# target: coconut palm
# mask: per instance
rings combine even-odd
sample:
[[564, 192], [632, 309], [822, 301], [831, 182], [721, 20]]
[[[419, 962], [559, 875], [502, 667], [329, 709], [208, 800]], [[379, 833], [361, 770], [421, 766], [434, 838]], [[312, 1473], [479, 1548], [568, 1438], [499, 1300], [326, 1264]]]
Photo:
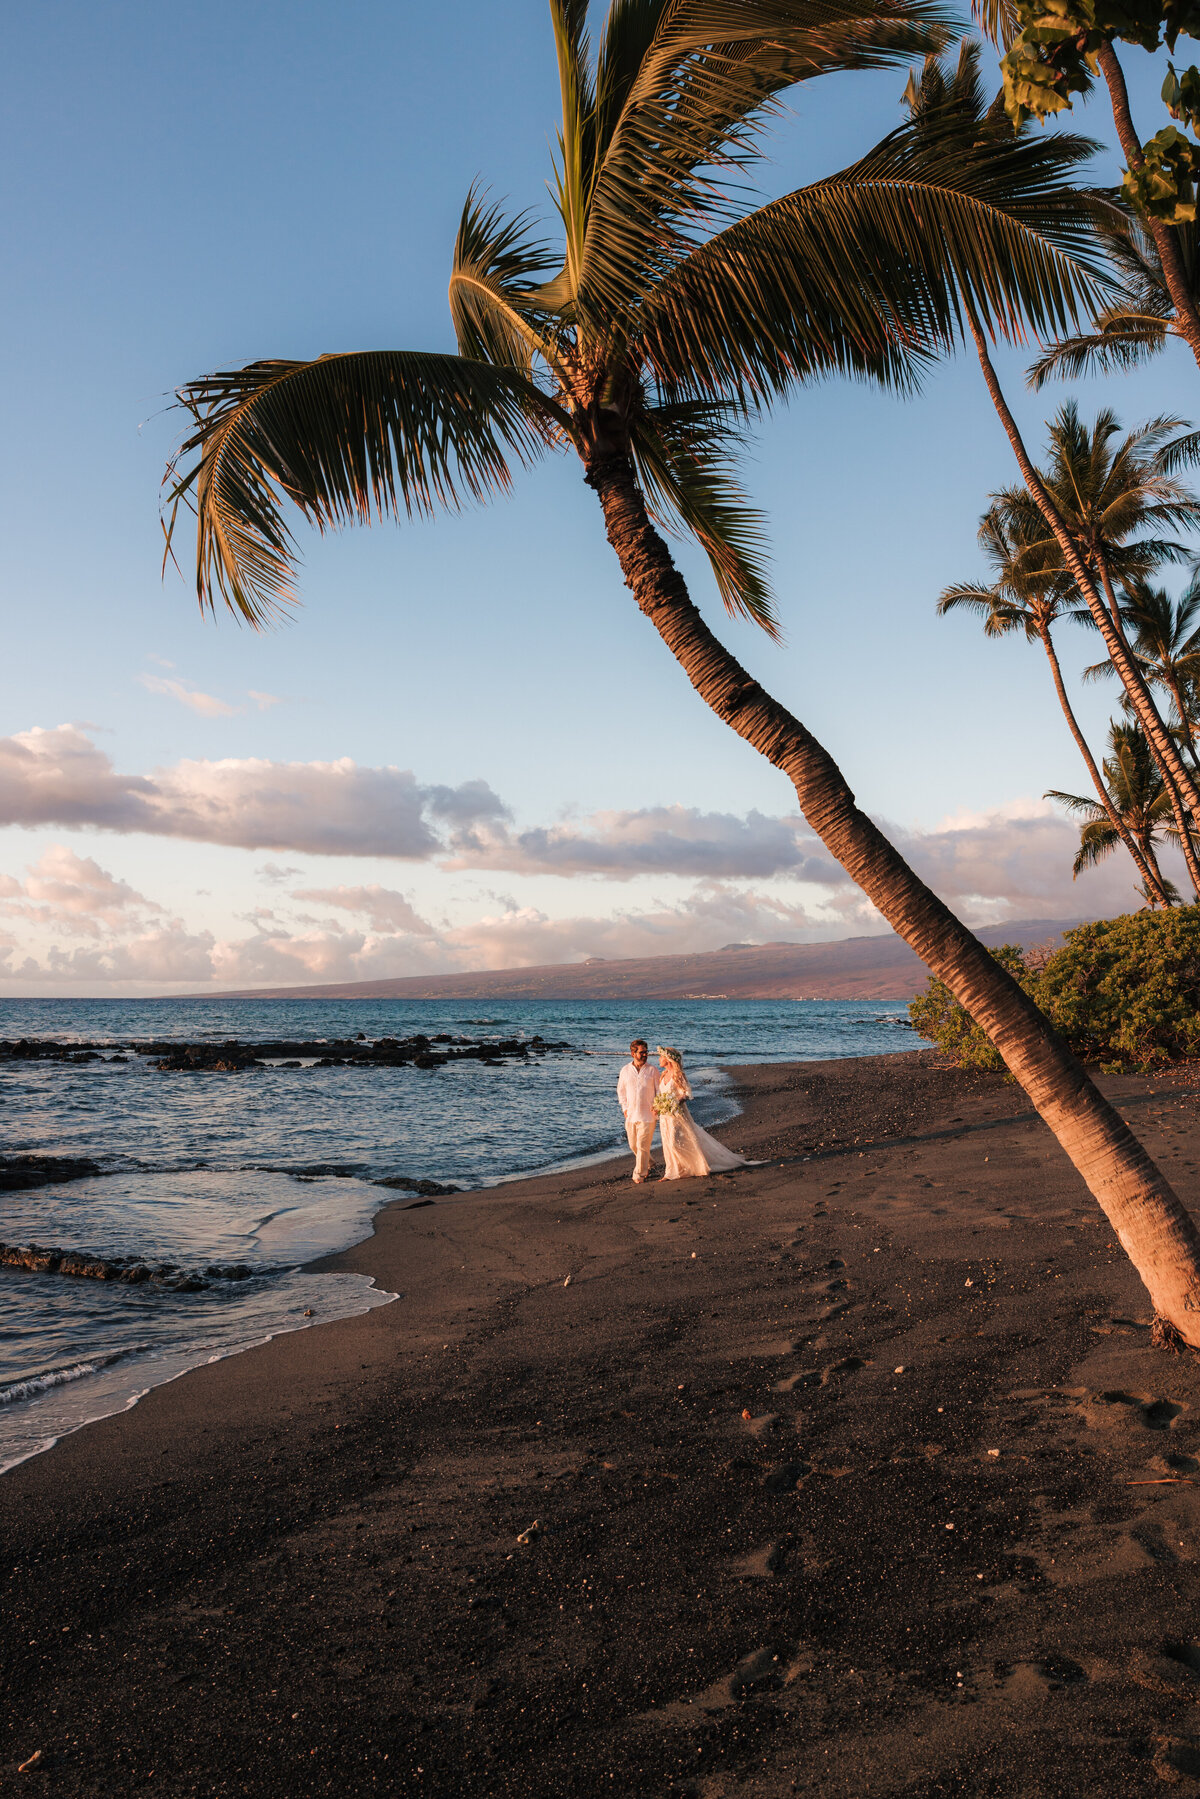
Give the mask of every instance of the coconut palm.
[[[1123, 842], [1138, 869], [1149, 904], [1163, 907], [1171, 902], [1153, 861], [1147, 858], [1137, 838], [1112, 800], [1070, 702], [1052, 635], [1052, 626], [1062, 618], [1091, 622], [1071, 577], [1058, 566], [1046, 567], [1045, 533], [1040, 515], [1028, 516], [1026, 489], [1010, 490], [995, 495], [980, 524], [979, 541], [997, 576], [995, 584], [957, 583], [944, 589], [936, 605], [940, 616], [964, 608], [982, 618], [985, 635], [996, 640], [1021, 630], [1029, 642], [1039, 641], [1046, 654], [1061, 709], [1095, 787], [1098, 805], [1114, 840]], [[1032, 524], [1035, 544], [1022, 539]]]
[[[967, 303], [964, 309], [965, 325], [974, 345], [988, 392], [1012, 448], [1032, 502], [1040, 513], [1085, 601], [1129, 697], [1133, 710], [1181, 803], [1200, 815], [1200, 787], [1158, 712], [1152, 694], [1126, 644], [1110, 582], [1107, 609], [1102, 576], [1087, 548], [1073, 533], [1070, 506], [1065, 513], [1034, 463], [992, 364], [984, 324]], [[933, 64], [920, 84], [911, 83], [906, 96], [915, 124], [931, 108], [937, 117], [951, 120], [961, 150], [980, 155], [1003, 144], [1009, 129], [1001, 96], [988, 108], [979, 89], [974, 100], [964, 84], [951, 107], [944, 105], [942, 91], [944, 80]], [[1173, 467], [1187, 460], [1200, 460], [1200, 434], [1190, 433], [1171, 442], [1157, 442], [1157, 473], [1168, 477]], [[1000, 0], [987, 0], [982, 9], [987, 27], [994, 36], [1007, 30], [1017, 15]], [[1093, 194], [1094, 222], [1120, 216], [1113, 203]], [[1199, 866], [1189, 871], [1200, 881]]]
[[[1147, 681], [1168, 694], [1174, 714], [1172, 724], [1176, 735], [1185, 746], [1193, 766], [1197, 768], [1195, 685], [1200, 678], [1200, 575], [1176, 601], [1167, 592], [1144, 581], [1127, 582], [1121, 612], [1124, 630]], [[1112, 674], [1112, 665], [1107, 659], [1085, 670], [1085, 679], [1103, 678]]]
[[[1072, 400], [1048, 424], [1050, 454], [1046, 466], [1033, 471], [1040, 494], [1027, 476], [1025, 488], [1009, 490], [1008, 509], [1033, 557], [1071, 576], [1094, 621], [1104, 631], [1106, 648], [1164, 774], [1192, 883], [1200, 896], [1200, 860], [1187, 825], [1190, 814], [1200, 817], [1200, 794], [1153, 699], [1145, 673], [1125, 635], [1117, 586], [1142, 580], [1165, 561], [1181, 561], [1189, 555], [1186, 546], [1167, 532], [1195, 530], [1200, 523], [1200, 504], [1190, 489], [1162, 467], [1162, 453], [1185, 427], [1182, 420], [1161, 416], [1122, 436], [1117, 415], [1105, 407], [1089, 428]], [[1068, 531], [1071, 555], [1048, 517], [1041, 496], [1047, 495], [1054, 515]], [[1086, 583], [1098, 604], [1090, 603]]]
[[[931, 0], [613, 0], [593, 59], [583, 0], [551, 0], [563, 108], [553, 185], [557, 250], [472, 192], [462, 213], [449, 290], [458, 354], [378, 351], [259, 363], [192, 381], [180, 394], [195, 420], [171, 479], [171, 507], [190, 500], [198, 514], [197, 577], [200, 602], [259, 622], [290, 596], [295, 547], [281, 507], [287, 499], [317, 528], [454, 506], [507, 487], [512, 468], [554, 448], [577, 454], [632, 596], [707, 705], [790, 779], [809, 824], [891, 923], [981, 1023], [1110, 1214], [1164, 1318], [1200, 1345], [1200, 1237], [1168, 1183], [1017, 984], [922, 882], [861, 810], [833, 758], [735, 661], [693, 604], [660, 529], [684, 532], [705, 548], [724, 604], [776, 633], [761, 524], [737, 483], [735, 455], [750, 413], [805, 382], [841, 372], [906, 387], [954, 340], [964, 313], [999, 335], [1064, 328], [1097, 291], [1088, 275], [1091, 215], [1068, 181], [1090, 146], [1066, 135], [964, 145], [956, 123], [929, 107], [844, 171], [755, 208], [744, 182], [783, 90], [829, 70], [881, 66], [934, 41], [941, 22]], [[974, 52], [960, 62], [960, 87], [979, 86]]]
[[[1138, 216], [1114, 210], [1098, 220], [1098, 228], [1118, 285], [1097, 313], [1089, 331], [1071, 334], [1051, 345], [1030, 368], [1030, 383], [1039, 390], [1051, 377], [1071, 378], [1128, 371], [1161, 352], [1172, 339], [1181, 337], [1171, 293], [1164, 276], [1156, 242]], [[1194, 222], [1163, 226], [1177, 243], [1179, 260], [1193, 297], [1200, 303], [1200, 243]]]
[[[1147, 885], [1143, 890], [1149, 904], [1159, 904], [1158, 893], [1174, 895], [1170, 883], [1163, 878], [1156, 854], [1156, 843], [1162, 834], [1175, 835], [1170, 795], [1143, 733], [1135, 724], [1112, 724], [1109, 735], [1110, 753], [1103, 762], [1108, 804], [1103, 806], [1089, 797], [1051, 790], [1044, 797], [1057, 801], [1082, 820], [1080, 847], [1073, 864], [1073, 877], [1107, 857], [1127, 833], [1134, 838], [1153, 877], [1153, 888]], [[1125, 828], [1119, 833], [1112, 821], [1114, 811]]]

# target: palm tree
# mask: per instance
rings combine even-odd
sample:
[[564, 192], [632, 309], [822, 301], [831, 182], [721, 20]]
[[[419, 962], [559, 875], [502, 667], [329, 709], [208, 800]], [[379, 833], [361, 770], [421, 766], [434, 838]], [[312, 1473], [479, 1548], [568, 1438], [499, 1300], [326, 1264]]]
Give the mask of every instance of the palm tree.
[[[996, 640], [1022, 630], [1028, 642], [1039, 641], [1047, 655], [1059, 704], [1095, 787], [1098, 806], [1115, 840], [1123, 842], [1138, 870], [1150, 905], [1168, 906], [1170, 900], [1152, 858], [1148, 858], [1110, 796], [1069, 700], [1052, 634], [1052, 626], [1062, 617], [1091, 621], [1069, 576], [1058, 566], [1048, 566], [1041, 517], [1028, 518], [1025, 489], [996, 493], [980, 524], [979, 540], [998, 577], [992, 586], [963, 582], [946, 587], [936, 604], [939, 616], [964, 607], [982, 618], [985, 635]], [[1031, 545], [1023, 536], [1033, 523], [1035, 542]]]
[[[1105, 640], [1105, 646], [1165, 777], [1193, 886], [1200, 897], [1200, 859], [1186, 824], [1190, 813], [1200, 819], [1200, 792], [1153, 700], [1143, 667], [1126, 638], [1116, 586], [1141, 580], [1164, 561], [1185, 559], [1186, 546], [1162, 532], [1195, 529], [1200, 523], [1200, 504], [1192, 492], [1162, 466], [1162, 451], [1173, 444], [1185, 421], [1161, 416], [1121, 437], [1120, 423], [1111, 409], [1102, 409], [1091, 428], [1082, 422], [1075, 402], [1067, 402], [1048, 426], [1050, 453], [1048, 464], [1026, 474], [1025, 491], [1009, 490], [1008, 507], [1033, 555], [1070, 576]], [[1134, 536], [1148, 530], [1156, 535]]]
[[[290, 597], [294, 544], [280, 507], [286, 497], [318, 528], [452, 506], [506, 487], [513, 462], [530, 462], [549, 447], [576, 452], [633, 598], [708, 706], [791, 780], [808, 823], [886, 917], [986, 1030], [1107, 1211], [1170, 1328], [1200, 1345], [1200, 1237], [1172, 1188], [1019, 986], [921, 881], [858, 805], [834, 759], [734, 660], [695, 607], [658, 527], [686, 532], [706, 549], [724, 605], [776, 633], [759, 516], [745, 503], [732, 460], [750, 413], [803, 382], [842, 372], [907, 386], [954, 340], [963, 310], [1001, 335], [1065, 324], [1092, 297], [1090, 215], [1067, 179], [1090, 147], [1064, 135], [971, 147], [933, 110], [900, 126], [850, 169], [751, 210], [743, 186], [764, 124], [785, 88], [829, 70], [882, 65], [930, 44], [941, 24], [930, 0], [613, 0], [594, 60], [588, 43], [585, 0], [551, 0], [563, 100], [553, 194], [561, 240], [557, 254], [472, 192], [459, 228], [449, 291], [458, 355], [393, 351], [334, 354], [303, 362], [263, 361], [193, 381], [180, 392], [195, 421], [171, 476], [168, 537], [186, 498], [198, 511], [197, 584], [202, 608], [218, 601], [256, 624]], [[969, 51], [959, 67], [968, 86], [976, 63]]]
[[[1162, 903], [1158, 895], [1173, 896], [1173, 890], [1161, 873], [1154, 846], [1162, 829], [1173, 835], [1171, 798], [1143, 733], [1135, 724], [1112, 724], [1109, 735], [1110, 755], [1104, 759], [1107, 805], [1087, 797], [1051, 790], [1044, 797], [1056, 800], [1083, 820], [1079, 850], [1073, 864], [1073, 877], [1104, 859], [1128, 833], [1137, 842], [1146, 866], [1152, 871], [1153, 883], [1144, 885], [1144, 895], [1151, 905]], [[1112, 821], [1115, 812], [1123, 828], [1119, 833]]]
[[[1051, 346], [1030, 367], [1030, 382], [1038, 390], [1053, 376], [1071, 379], [1090, 374], [1107, 374], [1131, 370], [1162, 351], [1172, 339], [1182, 337], [1155, 240], [1138, 216], [1114, 210], [1098, 220], [1098, 229], [1117, 280], [1117, 288], [1096, 315], [1090, 331], [1068, 335]], [[1195, 222], [1164, 226], [1175, 239], [1181, 264], [1193, 299], [1200, 303], [1200, 245]]]
[[[1165, 591], [1142, 580], [1127, 582], [1121, 614], [1126, 635], [1147, 681], [1168, 693], [1174, 711], [1173, 730], [1186, 749], [1193, 766], [1198, 768], [1194, 710], [1195, 704], [1194, 685], [1200, 677], [1200, 576], [1196, 576], [1177, 602]], [[1108, 659], [1085, 670], [1084, 679], [1100, 679], [1113, 673]]]
[[[1123, 190], [1143, 223], [1146, 237], [1153, 245], [1157, 274], [1169, 298], [1173, 332], [1187, 344], [1200, 365], [1200, 294], [1196, 286], [1194, 222], [1186, 220], [1189, 177], [1177, 179], [1172, 204], [1147, 203], [1155, 178], [1166, 177], [1171, 158], [1162, 154], [1170, 129], [1144, 146], [1133, 120], [1125, 74], [1113, 44], [1122, 39], [1153, 51], [1162, 38], [1173, 51], [1177, 33], [1192, 30], [1182, 13], [1169, 5], [1111, 9], [1103, 16], [1094, 7], [1074, 14], [1062, 8], [1055, 18], [1036, 0], [972, 0], [972, 14], [984, 32], [1001, 51], [1008, 114], [1019, 129], [1030, 116], [1042, 118], [1072, 106], [1072, 94], [1090, 94], [1097, 68], [1105, 80], [1118, 139], [1128, 164]], [[1172, 117], [1196, 124], [1195, 114], [1172, 71], [1161, 93]]]

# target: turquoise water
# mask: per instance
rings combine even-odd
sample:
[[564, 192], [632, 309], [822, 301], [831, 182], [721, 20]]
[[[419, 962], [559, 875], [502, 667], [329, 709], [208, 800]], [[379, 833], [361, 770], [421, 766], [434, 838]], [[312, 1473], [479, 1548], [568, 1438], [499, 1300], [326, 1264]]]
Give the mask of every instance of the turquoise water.
[[452, 1034], [481, 1038], [541, 1037], [571, 1043], [568, 1051], [492, 1069], [473, 1061], [441, 1068], [271, 1068], [234, 1074], [167, 1074], [133, 1054], [125, 1064], [0, 1064], [0, 1140], [5, 1150], [89, 1155], [106, 1171], [101, 1177], [0, 1196], [0, 1240], [44, 1243], [200, 1267], [211, 1262], [248, 1264], [254, 1278], [186, 1294], [0, 1269], [0, 1470], [78, 1425], [121, 1408], [175, 1374], [273, 1335], [389, 1300], [361, 1276], [305, 1273], [302, 1264], [365, 1237], [374, 1212], [394, 1195], [372, 1182], [398, 1174], [473, 1187], [618, 1149], [624, 1141], [613, 1089], [632, 1033], [680, 1048], [697, 1092], [697, 1114], [710, 1129], [735, 1113], [725, 1068], [741, 1063], [832, 1058], [915, 1048], [902, 1007], [886, 1002], [525, 1002], [488, 1005], [479, 1001], [216, 1001], [0, 1000], [0, 1037], [88, 1041], [117, 1048], [151, 1038], [254, 1041]]

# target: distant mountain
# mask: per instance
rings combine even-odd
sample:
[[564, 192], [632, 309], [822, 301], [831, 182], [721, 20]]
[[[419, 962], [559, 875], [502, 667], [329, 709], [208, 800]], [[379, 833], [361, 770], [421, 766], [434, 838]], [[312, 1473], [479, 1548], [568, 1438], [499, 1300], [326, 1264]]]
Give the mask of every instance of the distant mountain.
[[[593, 959], [578, 963], [349, 983], [238, 990], [210, 996], [224, 998], [348, 998], [461, 999], [508, 998], [562, 1000], [601, 999], [861, 999], [907, 1001], [923, 988], [929, 974], [915, 954], [894, 934], [820, 942], [730, 946], [710, 953], [620, 960]], [[981, 928], [976, 934], [990, 946], [1016, 941], [1028, 947], [1051, 940], [1080, 920], [1028, 920]]]

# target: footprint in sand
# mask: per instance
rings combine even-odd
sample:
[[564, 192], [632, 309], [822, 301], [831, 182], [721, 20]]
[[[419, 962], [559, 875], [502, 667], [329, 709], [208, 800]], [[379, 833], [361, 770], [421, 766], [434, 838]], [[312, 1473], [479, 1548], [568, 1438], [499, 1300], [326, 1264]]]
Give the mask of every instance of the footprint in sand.
[[1043, 1699], [1050, 1694], [1084, 1686], [1090, 1680], [1086, 1670], [1079, 1664], [1064, 1656], [1052, 1655], [1044, 1658], [997, 1664], [994, 1671], [999, 1697], [1011, 1700]]
[[764, 1579], [773, 1577], [783, 1569], [787, 1554], [787, 1545], [783, 1542], [772, 1542], [734, 1561], [732, 1565], [735, 1573], [744, 1578]]
[[764, 1492], [774, 1495], [793, 1494], [811, 1471], [811, 1465], [806, 1462], [793, 1460], [785, 1462], [769, 1472], [762, 1483]]
[[1184, 1410], [1182, 1405], [1164, 1398], [1114, 1388], [1094, 1396], [1093, 1409], [1106, 1408], [1098, 1413], [1098, 1421], [1105, 1422], [1123, 1417], [1150, 1430], [1160, 1431], [1171, 1429]]
[[857, 1372], [869, 1365], [867, 1361], [856, 1355], [850, 1355], [824, 1369], [821, 1375], [821, 1386], [827, 1386], [838, 1381], [845, 1375]]
[[821, 1370], [805, 1369], [797, 1371], [774, 1384], [772, 1391], [778, 1393], [789, 1394], [803, 1389], [820, 1385], [822, 1380]]

